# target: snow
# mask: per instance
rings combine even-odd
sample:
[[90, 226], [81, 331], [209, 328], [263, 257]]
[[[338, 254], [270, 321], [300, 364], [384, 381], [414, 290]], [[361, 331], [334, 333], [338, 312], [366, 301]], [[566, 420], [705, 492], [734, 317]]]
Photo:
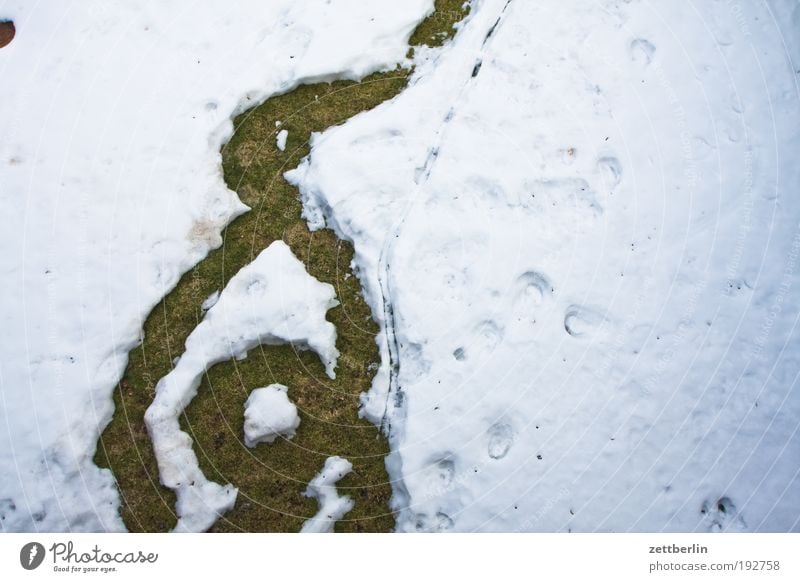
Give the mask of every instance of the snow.
[[201, 311], [205, 312], [215, 305], [219, 298], [220, 293], [218, 289], [217, 291], [215, 291], [206, 298], [201, 305]]
[[287, 138], [288, 138], [288, 131], [284, 129], [279, 131], [276, 138], [276, 145], [280, 151], [285, 151]]
[[417, 53], [417, 70], [409, 88], [395, 99], [312, 138], [311, 156], [286, 176], [301, 188], [305, 217], [313, 228], [329, 227], [354, 244], [356, 268], [380, 328], [381, 369], [364, 401], [363, 415], [382, 425], [390, 438], [389, 469], [400, 531], [798, 531], [800, 511], [797, 470], [800, 350], [797, 294], [800, 248], [800, 167], [791, 161], [800, 148], [797, 63], [800, 58], [800, 7], [795, 3], [674, 3], [601, 1], [539, 2], [487, 0], [474, 3], [472, 13], [451, 44]]
[[352, 465], [349, 461], [338, 456], [334, 456], [326, 459], [323, 470], [315, 476], [309, 484], [305, 496], [317, 499], [320, 507], [316, 515], [304, 523], [301, 529], [301, 533], [333, 533], [335, 522], [343, 518], [343, 516], [353, 508], [354, 503], [349, 496], [339, 496], [336, 487], [338, 481], [352, 471]]
[[[762, 3], [475, 0], [469, 19], [445, 48], [417, 51], [415, 79], [400, 97], [313, 138], [312, 156], [288, 176], [301, 186], [306, 218], [313, 227], [329, 226], [356, 246], [355, 264], [380, 328], [381, 366], [362, 412], [388, 432], [392, 452], [388, 461], [400, 531], [738, 531], [797, 531], [798, 526], [798, 308], [800, 169], [793, 161], [800, 147], [797, 63], [800, 58], [800, 8], [791, 1]], [[220, 228], [246, 209], [221, 181], [219, 149], [232, 133], [231, 116], [303, 82], [359, 77], [404, 60], [408, 34], [433, 5], [430, 0], [245, 1], [232, 12], [224, 2], [91, 3], [15, 0], [0, 7], [0, 18], [14, 18], [17, 36], [0, 51], [0, 199], [3, 293], [0, 357], [0, 527], [5, 531], [120, 531], [119, 495], [110, 473], [92, 464], [98, 436], [113, 414], [111, 395], [149, 311], [219, 240]], [[231, 281], [192, 336], [174, 371], [161, 380], [149, 422], [164, 482], [178, 491], [179, 530], [203, 530], [235, 501], [236, 489], [206, 480], [176, 420], [206, 367], [263, 341], [305, 341], [332, 369], [336, 354], [321, 305], [323, 290], [277, 244], [269, 253], [285, 271], [260, 272], [263, 255], [233, 279], [285, 277], [316, 297], [314, 325], [278, 328], [261, 310]], [[308, 528], [329, 527], [349, 509], [331, 484], [345, 462], [308, 490], [328, 508]], [[255, 285], [253, 300], [273, 292]]]
[[432, 1], [282, 0], [239, 2], [234, 10], [221, 0], [199, 4], [186, 0], [156, 3], [134, 0], [114, 3], [10, 0], [0, 7], [0, 18], [14, 19], [17, 37], [0, 51], [0, 199], [3, 293], [0, 321], [5, 332], [0, 344], [0, 501], [3, 531], [116, 531], [125, 529], [118, 514], [119, 498], [111, 473], [92, 463], [98, 436], [113, 415], [112, 391], [125, 369], [128, 351], [138, 344], [144, 317], [190, 268], [221, 243], [220, 228], [246, 209], [222, 181], [219, 150], [232, 132], [231, 116], [303, 82], [360, 77], [404, 60], [411, 30], [432, 8]]
[[[208, 529], [220, 515], [233, 507], [238, 492], [232, 484], [221, 485], [207, 480], [200, 469], [190, 435], [180, 430], [179, 417], [194, 396], [207, 369], [225, 360], [245, 358], [249, 350], [260, 345], [292, 344], [297, 347], [310, 349], [318, 354], [331, 378], [335, 377], [334, 369], [339, 353], [335, 346], [336, 329], [325, 317], [327, 310], [338, 305], [333, 287], [312, 278], [283, 241], [275, 241], [252, 262], [237, 273], [223, 290], [218, 300], [186, 340], [186, 349], [173, 370], [158, 382], [154, 401], [145, 413], [145, 419], [157, 459], [161, 483], [175, 491], [177, 497], [176, 510], [179, 519], [174, 531], [198, 532]], [[274, 404], [277, 400], [268, 394], [253, 401], [256, 415], [263, 404]], [[297, 422], [296, 411], [287, 399]]]
[[288, 398], [288, 387], [280, 384], [272, 384], [266, 387], [253, 390], [245, 403], [244, 422], [245, 445], [252, 448], [261, 443], [272, 443], [279, 437], [290, 439], [294, 437], [300, 422], [296, 406]]

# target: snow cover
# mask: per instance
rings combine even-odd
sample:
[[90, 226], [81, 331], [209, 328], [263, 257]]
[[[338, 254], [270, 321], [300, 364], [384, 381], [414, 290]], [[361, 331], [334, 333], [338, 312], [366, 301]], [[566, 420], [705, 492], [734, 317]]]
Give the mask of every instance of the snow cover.
[[[383, 365], [364, 404], [364, 414], [388, 430], [399, 530], [798, 530], [798, 343], [799, 167], [792, 159], [800, 146], [797, 72], [800, 8], [792, 1], [672, 3], [575, 0], [568, 2], [478, 0], [455, 41], [440, 50], [420, 51], [413, 85], [395, 100], [314, 138], [312, 157], [289, 176], [301, 186], [310, 225], [328, 225], [355, 244], [358, 271], [379, 324]], [[402, 60], [412, 27], [432, 8], [431, 0], [280, 0], [240, 3], [234, 12], [224, 2], [16, 2], [0, 7], [0, 17], [15, 19], [17, 35], [0, 53], [0, 199], [3, 293], [0, 357], [0, 527], [4, 530], [122, 530], [114, 478], [91, 463], [98, 435], [112, 415], [111, 393], [140, 334], [143, 318], [184, 272], [220, 243], [219, 229], [246, 209], [221, 181], [218, 150], [231, 133], [230, 116], [304, 81], [360, 76]], [[163, 410], [149, 416], [161, 449], [162, 480], [180, 484], [181, 529], [201, 529], [234, 501], [235, 489], [206, 481], [173, 418], [189, 399], [203, 359], [244, 353], [259, 324], [248, 321], [230, 349], [209, 331], [228, 309], [208, 301], [209, 315], [158, 392]]]
[[[234, 358], [243, 359], [251, 349], [260, 345], [290, 344], [315, 351], [325, 365], [328, 376], [335, 377], [334, 369], [339, 353], [335, 346], [336, 329], [325, 317], [327, 310], [338, 305], [333, 287], [310, 276], [283, 241], [275, 241], [254, 260], [237, 273], [223, 290], [218, 300], [186, 340], [186, 349], [173, 370], [158, 382], [154, 401], [146, 412], [145, 419], [158, 462], [160, 481], [177, 494], [176, 511], [179, 519], [175, 531], [204, 531], [212, 525], [218, 516], [233, 507], [237, 491], [230, 483], [223, 486], [207, 480], [200, 469], [190, 436], [180, 429], [179, 416], [195, 395], [203, 375], [212, 365]], [[268, 394], [253, 401], [256, 415], [263, 404], [275, 404], [276, 400]], [[278, 390], [292, 410], [296, 427], [299, 422], [296, 411], [283, 392]]]
[[277, 148], [281, 151], [285, 151], [287, 138], [288, 138], [288, 131], [284, 129], [279, 131], [276, 138], [276, 144]]
[[317, 499], [320, 506], [316, 515], [304, 523], [301, 529], [301, 533], [333, 533], [335, 522], [340, 519], [353, 508], [354, 503], [349, 496], [339, 496], [335, 485], [342, 478], [352, 471], [352, 465], [349, 461], [338, 456], [334, 456], [326, 459], [323, 470], [315, 476], [309, 484], [305, 496]]
[[364, 402], [364, 414], [387, 429], [392, 452], [388, 461], [400, 531], [640, 531], [799, 530], [800, 500], [798, 475], [800, 336], [797, 329], [800, 240], [800, 166], [793, 159], [800, 150], [798, 84], [800, 5], [776, 0], [766, 3], [480, 0], [452, 44], [418, 54], [418, 68], [410, 87], [394, 100], [313, 137], [311, 156], [286, 176], [301, 187], [308, 223], [316, 229], [326, 225], [356, 245], [355, 263], [381, 330], [382, 368]]
[[246, 209], [224, 185], [220, 170], [220, 146], [231, 136], [230, 116], [303, 82], [339, 78], [356, 78], [404, 60], [410, 31], [432, 10], [432, 0], [284, 0], [228, 2], [170, 1], [77, 2], [9, 0], [0, 5], [0, 17], [16, 21], [16, 38], [0, 51], [0, 190], [0, 267], [4, 282], [0, 322], [5, 333], [0, 341], [0, 528], [5, 531], [123, 530], [117, 510], [119, 501], [112, 475], [91, 463], [99, 433], [112, 416], [112, 390], [125, 368], [128, 351], [138, 343], [144, 317], [185, 272], [220, 243], [219, 229]]
[[245, 403], [244, 422], [245, 445], [252, 448], [261, 442], [272, 443], [279, 437], [290, 439], [294, 437], [300, 422], [296, 406], [288, 399], [288, 387], [280, 384], [272, 384], [266, 387], [253, 390]]

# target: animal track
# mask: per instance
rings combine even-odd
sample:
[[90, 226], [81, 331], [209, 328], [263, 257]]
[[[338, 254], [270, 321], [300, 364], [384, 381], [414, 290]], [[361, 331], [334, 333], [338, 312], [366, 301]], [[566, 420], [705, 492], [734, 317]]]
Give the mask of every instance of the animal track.
[[547, 180], [537, 180], [531, 185], [533, 197], [540, 200], [544, 203], [553, 207], [565, 206], [574, 208], [583, 211], [589, 210], [594, 214], [601, 214], [603, 210], [595, 198], [595, 194], [587, 181], [582, 178], [556, 178]]
[[511, 311], [512, 321], [510, 330], [511, 340], [524, 340], [529, 334], [537, 319], [541, 304], [552, 295], [553, 289], [551, 284], [547, 277], [537, 271], [527, 271], [518, 277], [512, 287], [512, 300]]
[[429, 371], [431, 366], [430, 362], [424, 355], [423, 346], [417, 343], [412, 342], [405, 346], [401, 346], [400, 353], [400, 360], [402, 373], [406, 379], [415, 379], [421, 377]]
[[452, 483], [455, 472], [455, 461], [448, 456], [444, 456], [430, 465], [428, 471], [430, 484], [436, 488], [446, 488]]
[[452, 518], [446, 514], [442, 512], [437, 512], [435, 517], [435, 521], [438, 531], [446, 531], [452, 529], [454, 525], [454, 522]]
[[491, 426], [487, 432], [488, 438], [488, 454], [490, 458], [497, 460], [501, 459], [505, 457], [513, 444], [514, 439], [513, 430], [510, 424], [502, 422], [498, 422]]
[[518, 277], [515, 286], [514, 298], [515, 307], [519, 307], [532, 308], [542, 303], [546, 296], [550, 295], [552, 291], [552, 287], [546, 276], [534, 271], [528, 271]]
[[417, 532], [443, 532], [451, 530], [454, 526], [454, 522], [452, 518], [442, 511], [438, 512], [432, 517], [424, 513], [420, 513], [416, 515], [415, 528]]
[[492, 352], [503, 339], [503, 328], [498, 324], [491, 320], [484, 320], [477, 325], [473, 330], [472, 335], [473, 339], [471, 343], [479, 352]]
[[266, 290], [267, 286], [266, 282], [258, 278], [254, 278], [247, 283], [246, 290], [247, 295], [255, 296], [259, 296], [264, 294]]
[[638, 38], [630, 42], [629, 51], [632, 61], [639, 62], [645, 66], [649, 65], [652, 61], [656, 48], [649, 40]]
[[384, 142], [395, 140], [402, 137], [403, 133], [399, 129], [391, 128], [376, 131], [371, 134], [360, 137], [355, 139], [350, 142], [351, 146], [367, 145], [372, 146]]
[[16, 505], [12, 498], [4, 498], [0, 500], [0, 521], [5, 521], [12, 513], [16, 511]]
[[600, 310], [590, 307], [576, 305], [572, 305], [566, 310], [564, 321], [564, 327], [567, 333], [573, 337], [581, 337], [591, 333], [604, 324], [605, 318]]
[[621, 182], [622, 176], [622, 165], [616, 157], [608, 156], [597, 159], [597, 168], [600, 170], [609, 189], [613, 189]]
[[746, 523], [733, 502], [729, 497], [723, 496], [715, 502], [704, 501], [700, 511], [707, 525], [707, 530], [711, 532], [734, 531], [741, 531], [747, 529]]

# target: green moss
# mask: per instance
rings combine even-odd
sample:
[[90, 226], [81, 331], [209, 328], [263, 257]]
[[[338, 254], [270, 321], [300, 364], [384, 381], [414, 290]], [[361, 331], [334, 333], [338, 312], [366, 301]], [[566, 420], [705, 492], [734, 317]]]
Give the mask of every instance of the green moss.
[[[359, 394], [369, 389], [378, 356], [375, 335], [378, 330], [361, 295], [360, 285], [349, 269], [353, 251], [350, 245], [337, 239], [331, 231], [309, 232], [303, 219], [297, 191], [282, 178], [283, 171], [295, 167], [308, 152], [308, 137], [396, 96], [406, 85], [409, 71], [400, 69], [371, 76], [358, 83], [349, 81], [302, 86], [289, 93], [273, 98], [234, 119], [235, 133], [222, 152], [225, 181], [253, 210], [233, 221], [223, 233], [224, 244], [184, 276], [145, 321], [143, 344], [131, 352], [128, 367], [115, 392], [116, 415], [101, 437], [95, 461], [113, 471], [122, 495], [121, 517], [131, 531], [165, 531], [175, 526], [174, 494], [159, 484], [157, 466], [143, 420], [157, 381], [171, 370], [173, 358], [182, 353], [185, 340], [201, 319], [200, 304], [273, 241], [283, 239], [313, 277], [334, 285], [341, 305], [328, 313], [328, 319], [337, 326], [339, 357], [336, 381], [328, 379], [316, 355], [287, 346], [255, 348], [245, 360], [222, 363], [210, 369], [180, 423], [192, 437], [201, 468], [209, 479], [232, 483], [240, 489], [235, 508], [217, 521], [212, 531], [298, 531], [303, 521], [316, 512], [316, 502], [303, 496], [307, 482], [320, 470], [327, 456], [340, 455], [353, 462], [354, 472], [341, 481], [339, 489], [353, 497], [356, 506], [337, 526], [337, 531], [389, 531], [395, 521], [387, 506], [391, 491], [384, 465], [388, 444], [375, 426], [358, 417]], [[302, 420], [295, 439], [249, 449], [243, 445], [243, 405], [252, 389], [276, 382], [287, 385]], [[412, 37], [413, 43], [439, 44], [467, 12], [463, 2], [436, 1], [437, 12], [422, 23]], [[276, 120], [290, 133], [284, 153], [275, 146]]]

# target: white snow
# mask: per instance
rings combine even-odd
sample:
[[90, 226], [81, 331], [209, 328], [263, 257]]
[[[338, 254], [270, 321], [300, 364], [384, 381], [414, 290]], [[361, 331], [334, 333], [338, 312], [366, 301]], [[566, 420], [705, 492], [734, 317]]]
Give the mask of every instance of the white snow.
[[300, 424], [300, 419], [295, 404], [291, 402], [288, 396], [288, 387], [280, 384], [272, 384], [268, 386], [253, 390], [245, 403], [244, 415], [245, 419], [244, 427], [245, 443], [247, 447], [254, 447], [260, 443], [272, 443], [279, 437], [290, 439], [294, 437]]
[[309, 484], [305, 496], [317, 499], [320, 507], [316, 515], [304, 523], [301, 529], [301, 533], [333, 533], [335, 522], [343, 518], [343, 516], [353, 508], [354, 503], [349, 496], [339, 496], [336, 487], [337, 482], [352, 471], [352, 464], [347, 460], [338, 456], [334, 456], [326, 459], [323, 470], [315, 476]]
[[[761, 3], [478, 0], [454, 43], [417, 53], [418, 68], [411, 85], [400, 97], [313, 138], [312, 157], [289, 176], [302, 187], [306, 216], [313, 227], [329, 226], [355, 244], [358, 272], [380, 328], [382, 365], [362, 412], [390, 433], [390, 468], [400, 531], [799, 530], [798, 424], [800, 199], [798, 67], [800, 6], [787, 0]], [[359, 77], [403, 60], [410, 31], [432, 7], [431, 0], [292, 0], [227, 2], [15, 2], [3, 3], [0, 16], [16, 21], [16, 39], [0, 51], [0, 246], [4, 281], [0, 354], [0, 529], [7, 531], [122, 531], [113, 476], [92, 463], [98, 435], [112, 416], [111, 394], [140, 335], [143, 318], [179, 278], [220, 242], [219, 229], [246, 209], [221, 181], [219, 150], [232, 131], [230, 116], [302, 82]], [[164, 482], [179, 491], [180, 530], [203, 530], [235, 501], [236, 489], [207, 481], [175, 418], [194, 394], [200, 373], [217, 358], [241, 357], [258, 341], [297, 339], [318, 350], [331, 371], [335, 356], [324, 324], [267, 330], [267, 318], [248, 319], [235, 281], [279, 276], [252, 265], [236, 276], [187, 343], [187, 351], [161, 383], [149, 418]], [[349, 509], [327, 478], [308, 490], [326, 506], [308, 528], [328, 528]], [[281, 251], [271, 248], [310, 290], [320, 288]], [[253, 300], [273, 292], [254, 285]]]
[[158, 462], [160, 482], [175, 491], [177, 497], [176, 512], [179, 519], [175, 530], [195, 532], [207, 530], [221, 514], [233, 507], [237, 491], [231, 484], [223, 486], [207, 480], [200, 469], [190, 436], [180, 429], [179, 416], [195, 395], [203, 375], [212, 365], [234, 358], [243, 359], [249, 350], [260, 345], [291, 344], [298, 347], [311, 349], [318, 354], [331, 378], [335, 377], [334, 369], [339, 353], [335, 346], [336, 332], [334, 325], [325, 320], [326, 311], [337, 304], [333, 287], [309, 276], [303, 265], [282, 241], [276, 241], [258, 255], [255, 260], [237, 273], [223, 290], [217, 302], [186, 340], [186, 349], [174, 369], [157, 383], [155, 400], [146, 412], [145, 419]]
[[400, 531], [640, 531], [799, 530], [800, 510], [797, 472], [800, 348], [797, 293], [800, 249], [800, 166], [793, 160], [800, 149], [797, 67], [800, 60], [800, 7], [795, 3], [677, 3], [596, 1], [544, 2], [485, 0], [478, 2], [454, 41], [442, 49], [418, 52], [418, 68], [410, 87], [395, 99], [312, 138], [312, 155], [286, 177], [300, 185], [310, 226], [328, 226], [355, 244], [357, 270], [379, 324], [382, 367], [364, 401], [364, 414], [387, 429], [392, 451], [388, 462]]
[[220, 292], [219, 290], [215, 291], [206, 298], [201, 305], [201, 311], [205, 312], [215, 305], [219, 298]]
[[285, 151], [287, 138], [288, 138], [288, 131], [284, 129], [279, 131], [276, 138], [276, 142], [277, 148], [281, 151]]
[[432, 8], [432, 0], [334, 0], [247, 0], [232, 6], [223, 0], [154, 2], [131, 0], [116, 3], [12, 0], [0, 5], [0, 17], [14, 19], [17, 33], [12, 43], [0, 50], [0, 212], [0, 269], [5, 280], [0, 320], [5, 333], [0, 341], [0, 530], [89, 531], [124, 529], [117, 512], [119, 499], [112, 475], [92, 464], [98, 436], [113, 414], [112, 392], [126, 365], [128, 351], [138, 343], [144, 317], [188, 269], [220, 243], [219, 229], [246, 209], [222, 181], [219, 150], [232, 132], [231, 116], [305, 81], [360, 77], [404, 60], [410, 31]]

